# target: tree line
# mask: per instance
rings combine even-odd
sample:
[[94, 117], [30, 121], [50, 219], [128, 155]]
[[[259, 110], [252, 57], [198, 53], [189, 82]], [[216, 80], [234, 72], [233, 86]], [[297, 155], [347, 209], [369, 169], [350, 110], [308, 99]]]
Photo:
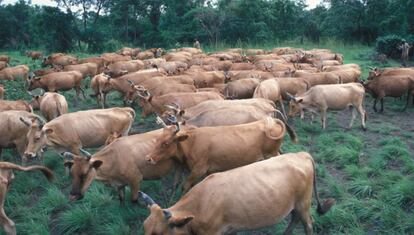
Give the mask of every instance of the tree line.
[[232, 45], [239, 43], [261, 44], [289, 40], [309, 40], [315, 42], [328, 37], [347, 42], [372, 43], [380, 36], [395, 35], [411, 38], [414, 33], [414, 1], [408, 0], [323, 0], [323, 4], [311, 10], [307, 9], [306, 0], [133, 0], [54, 0], [60, 7], [34, 6], [28, 1], [20, 0], [13, 5], [5, 4], [0, 1], [0, 49], [13, 49], [38, 48], [51, 51], [64, 51], [75, 50], [93, 52], [118, 49], [122, 45], [142, 47], [170, 47], [182, 45], [191, 45], [196, 38], [203, 44], [215, 45], [221, 43]]

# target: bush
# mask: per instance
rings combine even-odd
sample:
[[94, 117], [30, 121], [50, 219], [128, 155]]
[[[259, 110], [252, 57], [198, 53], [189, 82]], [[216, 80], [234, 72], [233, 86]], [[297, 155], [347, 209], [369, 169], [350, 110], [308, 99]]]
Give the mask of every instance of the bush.
[[[401, 55], [401, 50], [398, 49], [398, 46], [401, 45], [402, 40], [404, 39], [410, 44], [414, 44], [414, 35], [410, 35], [406, 37], [403, 37], [399, 35], [385, 35], [387, 36], [378, 37], [376, 40], [376, 51], [380, 53], [382, 53], [392, 58], [399, 59]], [[412, 55], [412, 49], [409, 54]]]

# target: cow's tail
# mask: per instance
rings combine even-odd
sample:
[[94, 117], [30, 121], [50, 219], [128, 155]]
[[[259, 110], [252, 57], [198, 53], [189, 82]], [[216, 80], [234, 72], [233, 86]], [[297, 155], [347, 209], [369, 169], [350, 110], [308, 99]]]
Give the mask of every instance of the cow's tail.
[[295, 143], [299, 142], [298, 141], [297, 135], [294, 129], [288, 124], [286, 120], [285, 115], [283, 115], [280, 111], [276, 109], [274, 115], [274, 116], [276, 119], [279, 113], [280, 119], [284, 124], [286, 126], [286, 130], [288, 133], [292, 142]]
[[7, 162], [0, 162], [0, 169], [6, 169], [22, 171], [29, 171], [40, 170], [45, 176], [49, 181], [53, 180], [54, 176], [53, 177], [53, 173], [49, 168], [42, 166], [36, 165], [25, 167], [11, 163]]
[[29, 103], [25, 102], [24, 101], [24, 105], [25, 105], [27, 110], [25, 110], [31, 113], [33, 113], [33, 108]]
[[[284, 135], [286, 127], [285, 126], [281, 120], [277, 119], [273, 119], [272, 117], [267, 117], [265, 121], [266, 122], [265, 127], [265, 133], [266, 135], [269, 139], [278, 140], [282, 139]], [[282, 127], [282, 131], [281, 131], [280, 135], [276, 136], [272, 136], [271, 132], [274, 122], [278, 122], [280, 123]]]
[[327, 199], [322, 202], [324, 203], [320, 203], [319, 194], [318, 196], [317, 187], [316, 170], [316, 166], [313, 158], [311, 157], [310, 157], [313, 167], [313, 188], [315, 196], [315, 198], [317, 202], [317, 213], [320, 215], [322, 215], [329, 211], [332, 206], [336, 203], [336, 200], [332, 198]]

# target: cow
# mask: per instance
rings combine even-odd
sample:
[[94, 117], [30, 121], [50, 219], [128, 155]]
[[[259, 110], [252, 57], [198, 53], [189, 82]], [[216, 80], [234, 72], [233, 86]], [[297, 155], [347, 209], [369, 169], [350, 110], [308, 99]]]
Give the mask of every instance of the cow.
[[[27, 140], [26, 137], [30, 129], [30, 120], [40, 120], [40, 117], [32, 113], [26, 111], [16, 110], [11, 110], [7, 111], [0, 112], [0, 133], [2, 133], [0, 136], [0, 156], [3, 148], [15, 148], [22, 159], [24, 164], [26, 159], [23, 158]], [[25, 123], [22, 123], [19, 119], [24, 117], [24, 120], [29, 120]]]
[[106, 104], [106, 99], [107, 91], [106, 87], [109, 85], [109, 81], [110, 77], [102, 73], [95, 76], [91, 79], [91, 83], [90, 86], [94, 93], [94, 94], [89, 95], [92, 97], [96, 97], [97, 101], [97, 104], [101, 106], [102, 109], [104, 109]]
[[0, 84], [0, 100], [3, 100], [4, 99], [4, 95], [6, 90], [5, 91], [4, 85]]
[[[405, 94], [407, 94], [407, 98], [406, 103], [403, 109], [403, 112], [408, 106], [410, 96], [414, 96], [414, 77], [407, 75], [382, 75], [372, 80], [369, 80], [363, 84], [367, 92], [367, 93], [371, 94], [374, 99], [373, 108], [376, 113], [377, 111], [376, 104], [379, 99], [381, 103], [381, 107], [380, 112], [383, 112], [384, 108], [384, 97], [388, 96], [391, 97], [401, 97]], [[413, 102], [414, 104], [414, 97]]]
[[135, 72], [144, 69], [145, 66], [143, 61], [139, 60], [131, 60], [129, 61], [120, 61], [110, 64], [105, 67], [105, 73], [108, 73], [112, 71], [120, 71]]
[[42, 123], [32, 122], [30, 130], [27, 135], [28, 143], [24, 155], [27, 159], [35, 158], [39, 150], [46, 146], [59, 152], [68, 151], [79, 155], [81, 148], [86, 148], [99, 147], [103, 145], [109, 136], [115, 132], [122, 133], [123, 136], [127, 135], [135, 118], [135, 113], [133, 109], [129, 108], [111, 108], [111, 109], [79, 111], [77, 112], [64, 114], [46, 123]]
[[76, 71], [70, 71], [68, 72], [58, 72], [52, 73], [39, 77], [34, 77], [28, 80], [29, 85], [28, 90], [31, 91], [35, 89], [40, 88], [46, 91], [53, 92], [62, 91], [66, 91], [71, 89], [75, 89], [76, 93], [75, 104], [77, 104], [77, 98], [79, 98], [81, 91], [84, 98], [86, 97], [82, 88], [81, 89], [81, 84], [83, 76], [80, 72]]
[[[85, 153], [86, 157], [70, 153], [64, 153], [66, 159], [65, 166], [70, 168], [70, 174], [72, 178], [72, 188], [70, 192], [70, 200], [78, 200], [83, 197], [93, 180], [99, 180], [116, 188], [118, 192], [121, 203], [124, 202], [125, 194], [125, 186], [131, 187], [131, 201], [135, 203], [138, 201], [138, 194], [142, 180], [153, 180], [160, 179], [165, 176], [175, 168], [175, 162], [171, 159], [167, 159], [156, 164], [148, 164], [145, 157], [155, 144], [155, 139], [162, 134], [162, 129], [149, 132], [119, 138], [93, 155]], [[181, 172], [176, 169], [176, 183]]]
[[150, 214], [144, 222], [144, 235], [158, 235], [167, 234], [174, 235], [207, 234], [211, 235], [226, 234], [235, 234], [240, 231], [252, 230], [272, 226], [291, 214], [291, 221], [287, 227], [284, 234], [291, 234], [299, 221], [304, 225], [305, 234], [309, 235], [313, 233], [311, 212], [312, 194], [315, 195], [317, 206], [316, 212], [320, 215], [327, 213], [336, 202], [332, 197], [321, 202], [317, 188], [315, 163], [311, 155], [305, 152], [297, 152], [283, 155], [224, 172], [212, 174], [195, 186], [174, 205], [164, 210], [147, 195], [140, 191], [140, 197], [150, 210]]
[[2, 61], [6, 62], [7, 65], [10, 61], [10, 57], [6, 55], [0, 55], [0, 61]]
[[63, 66], [77, 64], [78, 60], [77, 58], [69, 55], [67, 55], [60, 53], [56, 53], [44, 58], [42, 63], [42, 67], [51, 66]]
[[139, 52], [136, 57], [138, 58], [136, 59], [143, 60], [155, 58], [155, 53], [153, 51], [147, 50], [145, 51]]
[[125, 56], [114, 53], [103, 53], [100, 57], [104, 59], [105, 63], [105, 64], [109, 64], [114, 63], [120, 61], [127, 61], [132, 60], [131, 56]]
[[83, 64], [67, 65], [60, 69], [62, 71], [77, 71], [81, 73], [83, 78], [89, 77], [91, 78], [97, 74], [99, 69], [97, 64], [95, 63], [85, 63]]
[[19, 66], [12, 67], [8, 67], [1, 70], [0, 71], [0, 80], [13, 80], [21, 78], [25, 80], [27, 80], [29, 76], [29, 72], [30, 70], [28, 66], [26, 65], [17, 65]]
[[251, 70], [255, 69], [255, 65], [251, 63], [247, 63], [247, 62], [245, 63], [233, 63], [230, 69], [231, 70]]
[[336, 70], [330, 72], [337, 75], [341, 78], [341, 82], [344, 83], [353, 83], [358, 82], [360, 78], [361, 72], [362, 71], [354, 69], [350, 68], [352, 69], [348, 69]]
[[291, 76], [305, 80], [312, 86], [318, 85], [329, 84], [337, 84], [342, 83], [341, 78], [339, 75], [335, 74], [332, 72], [327, 72], [313, 73], [298, 71], [293, 70], [292, 72], [291, 70]]
[[11, 110], [21, 110], [29, 112], [33, 112], [33, 110], [29, 103], [24, 100], [0, 100], [0, 112]]
[[[182, 164], [184, 164], [190, 171], [190, 176], [187, 178], [183, 188], [186, 193], [197, 181], [201, 177], [216, 172], [228, 170], [255, 162], [271, 156], [278, 155], [286, 129], [285, 124], [280, 120], [268, 117], [268, 118], [251, 123], [231, 126], [205, 127], [196, 128], [185, 125], [181, 126], [177, 123], [171, 126], [165, 127], [161, 136], [156, 140], [156, 144], [147, 156], [147, 160], [152, 164], [174, 157]], [[296, 142], [296, 134], [292, 131], [291, 136], [292, 141]]]
[[383, 76], [399, 76], [403, 75], [412, 77], [413, 79], [414, 77], [414, 69], [412, 68], [388, 68], [381, 70], [377, 68], [370, 68], [369, 74], [367, 78], [367, 80], [373, 80], [376, 78]]
[[245, 78], [247, 79], [242, 79], [229, 82], [226, 84], [223, 92], [227, 98], [234, 99], [245, 99], [252, 98], [255, 90], [258, 85], [260, 84], [260, 80], [253, 78]]
[[[365, 91], [364, 87], [359, 83], [348, 83], [346, 84], [318, 85], [311, 88], [304, 94], [295, 97], [289, 95], [290, 99], [289, 109], [289, 116], [292, 117], [298, 113], [305, 109], [314, 112], [320, 111], [321, 117], [322, 128], [326, 129], [326, 113], [328, 109], [337, 110], [342, 110], [348, 108], [348, 107], [352, 109], [352, 117], [349, 126], [351, 129], [356, 115], [355, 108], [360, 113], [362, 128], [365, 132], [366, 128], [365, 124], [366, 118], [366, 113], [363, 106]], [[301, 117], [303, 120], [303, 115]]]
[[118, 54], [126, 56], [136, 57], [139, 52], [141, 52], [141, 49], [139, 48], [134, 48], [125, 47], [121, 48], [121, 49], [117, 51], [117, 55]]
[[25, 53], [27, 57], [31, 58], [34, 62], [34, 60], [38, 60], [43, 58], [43, 53], [40, 51], [26, 51]]
[[106, 62], [104, 58], [100, 57], [90, 57], [82, 59], [78, 60], [79, 64], [90, 63], [94, 63], [98, 65], [98, 73], [104, 72], [103, 71], [103, 69], [106, 64]]
[[[139, 92], [142, 91], [149, 91], [150, 95], [153, 96], [160, 96], [165, 95], [171, 93], [196, 92], [197, 90], [195, 86], [193, 85], [183, 84], [175, 82], [171, 82], [165, 81], [169, 79], [168, 78], [166, 79], [162, 79], [158, 81], [152, 81], [152, 80], [142, 83], [142, 85], [136, 85], [135, 84], [134, 89]], [[129, 100], [135, 100], [133, 99], [129, 98], [131, 99]], [[134, 85], [135, 83], [131, 84]], [[132, 93], [135, 94], [137, 93]]]
[[260, 98], [267, 99], [272, 101], [276, 104], [278, 102], [281, 107], [282, 112], [286, 117], [285, 107], [284, 109], [282, 93], [280, 86], [277, 80], [273, 79], [269, 79], [263, 81], [258, 85], [254, 91], [253, 98]]
[[281, 92], [282, 96], [284, 100], [288, 100], [288, 98], [285, 93], [289, 93], [293, 95], [300, 95], [306, 92], [311, 86], [309, 82], [303, 79], [293, 79], [279, 78], [275, 78], [278, 82]]
[[30, 103], [31, 107], [35, 110], [39, 110], [46, 119], [48, 121], [49, 121], [62, 115], [63, 114], [68, 113], [68, 104], [64, 96], [54, 92], [47, 92], [42, 95], [38, 95], [34, 96], [33, 97], [32, 101]]
[[7, 62], [3, 61], [0, 61], [0, 70], [1, 70], [7, 67], [8, 66]]
[[336, 70], [349, 69], [354, 69], [358, 71], [361, 71], [360, 66], [357, 64], [343, 64], [345, 65], [333, 66], [323, 66], [322, 71], [327, 72], [331, 72]]
[[144, 90], [145, 91], [138, 91], [138, 95], [142, 98], [140, 103], [142, 107], [142, 114], [141, 112], [142, 117], [145, 117], [152, 113], [162, 114], [168, 108], [167, 105], [172, 104], [178, 105], [183, 108], [189, 108], [207, 100], [224, 100], [223, 96], [215, 92], [193, 92], [171, 93], [160, 96], [151, 96], [148, 92]]
[[43, 76], [47, 74], [58, 72], [60, 69], [57, 67], [53, 67], [55, 68], [39, 69], [34, 71], [34, 76], [38, 77]]
[[4, 204], [6, 197], [6, 195], [15, 177], [13, 171], [13, 170], [22, 171], [33, 171], [38, 170], [42, 172], [50, 182], [53, 178], [53, 174], [51, 170], [46, 167], [36, 165], [25, 167], [20, 166], [12, 163], [6, 162], [0, 162], [0, 223], [7, 235], [16, 235], [16, 231], [15, 224], [10, 218], [8, 218], [4, 211]]

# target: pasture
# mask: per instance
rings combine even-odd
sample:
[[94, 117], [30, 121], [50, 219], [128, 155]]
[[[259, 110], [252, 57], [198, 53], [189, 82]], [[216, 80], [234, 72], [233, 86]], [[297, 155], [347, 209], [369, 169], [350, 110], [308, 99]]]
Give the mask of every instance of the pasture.
[[[313, 207], [314, 230], [319, 234], [414, 234], [414, 107], [410, 104], [406, 111], [400, 112], [405, 100], [385, 98], [385, 113], [375, 113], [372, 108], [372, 99], [367, 93], [365, 103], [368, 119], [366, 132], [361, 131], [359, 118], [352, 129], [346, 129], [351, 116], [349, 111], [328, 112], [328, 129], [321, 130], [319, 116], [311, 124], [308, 118], [302, 121], [297, 117], [289, 120], [297, 132], [299, 139], [299, 144], [291, 143], [287, 137], [282, 147], [282, 153], [302, 151], [310, 152], [317, 163], [317, 176], [321, 198], [334, 197], [338, 203], [324, 216], [318, 216]], [[56, 180], [50, 184], [38, 173], [16, 173], [16, 178], [5, 202], [5, 212], [16, 224], [17, 234], [143, 234], [143, 221], [148, 215], [147, 209], [141, 204], [133, 204], [127, 199], [125, 205], [120, 205], [116, 191], [95, 180], [81, 201], [70, 202], [68, 198], [71, 182], [69, 176], [65, 177], [62, 158], [56, 153], [50, 151], [45, 153], [44, 164], [55, 172]], [[384, 65], [370, 59], [371, 48], [363, 46], [351, 46], [328, 43], [324, 45], [287, 45], [305, 48], [327, 48], [344, 55], [344, 63], [356, 63], [361, 66], [363, 79], [367, 78], [368, 66], [396, 66], [396, 62], [392, 61]], [[178, 200], [182, 194], [179, 190], [171, 199], [173, 174], [166, 179], [159, 181], [143, 181], [140, 190], [150, 195], [163, 207], [168, 207]], [[159, 128], [153, 115], [144, 119], [140, 115], [140, 108], [135, 106], [137, 115], [131, 132], [140, 133]], [[6, 99], [30, 99], [21, 80], [6, 83]], [[70, 104], [70, 112], [98, 107], [95, 100], [88, 96], [92, 90], [86, 89], [87, 99], [81, 101], [75, 109], [72, 104], [73, 91], [63, 93]], [[34, 63], [19, 52], [0, 52], [10, 55], [12, 65], [27, 64], [33, 69], [41, 67], [39, 62]], [[239, 234], [281, 234], [287, 225], [287, 219], [273, 227]], [[15, 151], [7, 150], [2, 153], [3, 161], [20, 162]], [[108, 106], [122, 106], [122, 102], [117, 93], [111, 93], [108, 98]], [[303, 228], [297, 225], [294, 234], [303, 234]], [[73, 53], [81, 58], [90, 55]], [[209, 52], [223, 48], [208, 48]], [[83, 85], [89, 85], [90, 78]], [[127, 198], [130, 194], [127, 188]]]

